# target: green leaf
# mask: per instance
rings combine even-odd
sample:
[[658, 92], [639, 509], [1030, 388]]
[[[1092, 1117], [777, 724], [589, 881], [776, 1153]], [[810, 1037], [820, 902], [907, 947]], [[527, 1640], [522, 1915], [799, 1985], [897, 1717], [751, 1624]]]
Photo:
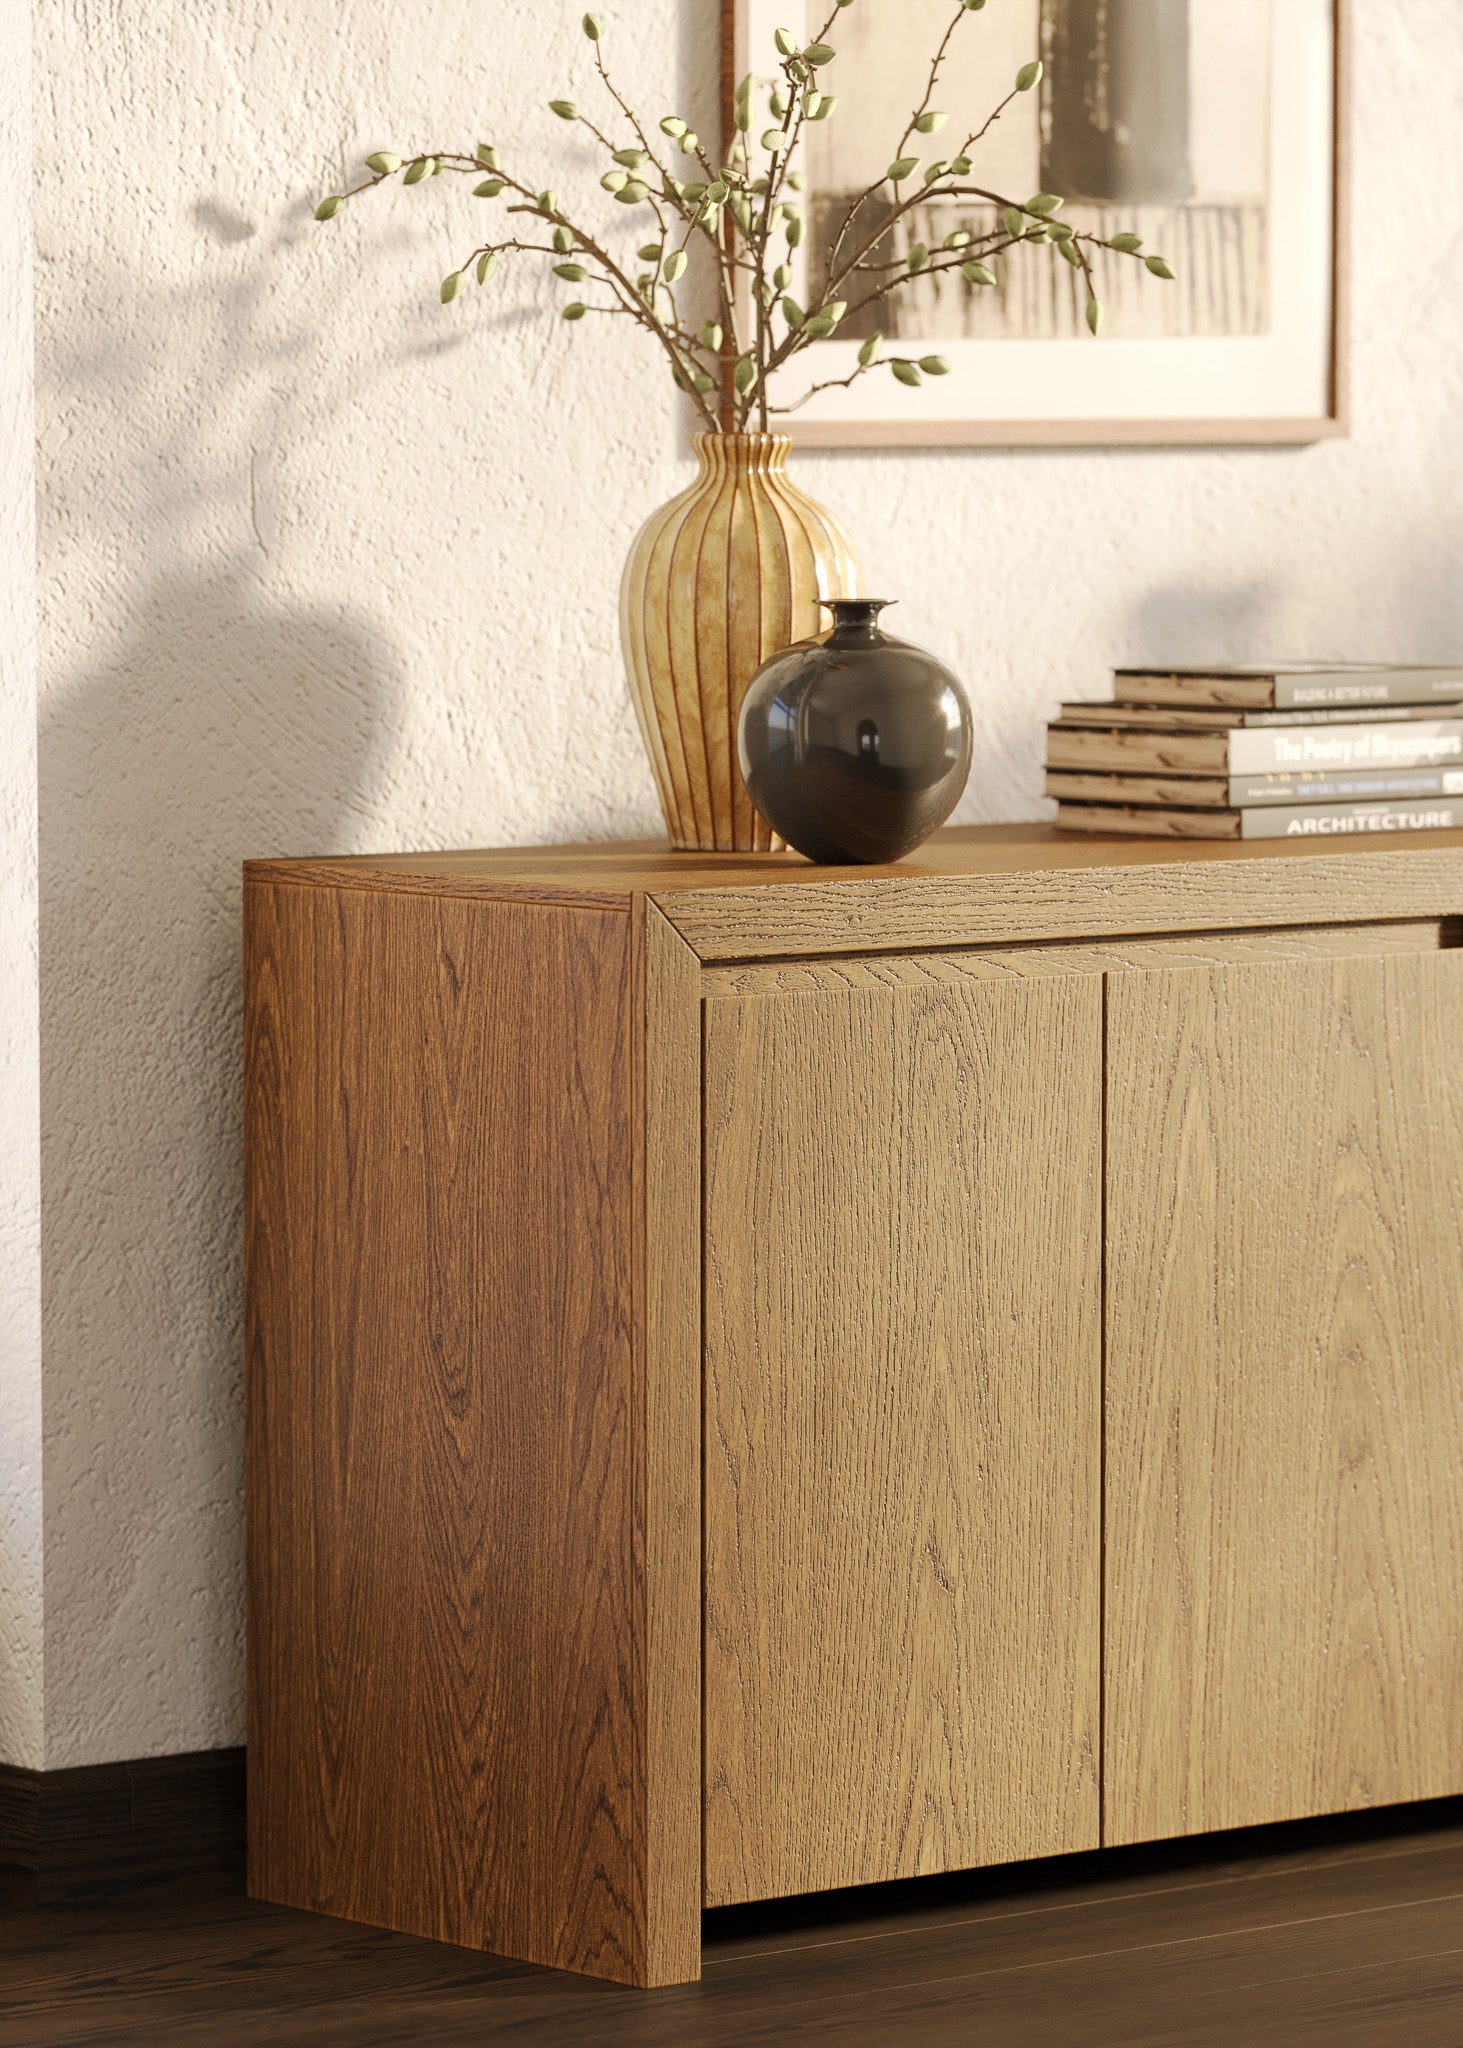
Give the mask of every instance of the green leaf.
[[785, 57], [795, 55], [798, 47], [796, 39], [788, 29], [780, 28], [775, 31], [774, 40], [778, 52]]
[[926, 375], [938, 377], [950, 374], [953, 366], [947, 357], [937, 354], [921, 357], [919, 366]]
[[434, 177], [440, 174], [443, 167], [441, 161], [435, 157], [429, 160], [429, 175]]
[[705, 395], [716, 389], [715, 379], [704, 371], [698, 370], [693, 375], [693, 383], [697, 392]]
[[1020, 68], [1016, 76], [1015, 85], [1017, 91], [1026, 92], [1039, 82], [1043, 75], [1044, 67], [1041, 60], [1032, 60]]
[[573, 302], [562, 310], [561, 318], [568, 322], [575, 322], [585, 317], [588, 309], [582, 302]]
[[922, 382], [922, 374], [917, 364], [906, 359], [892, 359], [890, 366], [894, 376], [901, 383], [911, 387], [918, 387]]
[[1154, 255], [1150, 255], [1144, 259], [1147, 270], [1153, 275], [1163, 279], [1174, 280], [1175, 274], [1164, 258]]
[[949, 117], [947, 113], [929, 110], [919, 116], [914, 124], [917, 131], [922, 134], [930, 134], [943, 127], [948, 121]]
[[1111, 237], [1110, 245], [1114, 250], [1126, 254], [1135, 254], [1142, 248], [1142, 238], [1128, 230]]
[[588, 277], [589, 273], [585, 266], [577, 262], [561, 262], [552, 266], [554, 276], [568, 282], [582, 282]]
[[458, 297], [463, 283], [462, 273], [456, 271], [447, 275], [442, 281], [439, 291], [440, 302], [444, 304], [450, 303]]
[[779, 263], [772, 273], [772, 282], [777, 291], [785, 291], [791, 280], [791, 268], [785, 263]]
[[806, 323], [806, 316], [798, 302], [789, 296], [784, 296], [781, 303], [781, 309], [787, 325], [793, 331], [801, 331]]
[[961, 155], [951, 160], [949, 168], [953, 175], [961, 177], [968, 175], [972, 167], [972, 160], [967, 156]]
[[1074, 230], [1069, 222], [1053, 221], [1048, 223], [1048, 228], [1051, 238], [1056, 241], [1067, 242], [1071, 241], [1074, 235]]
[[1078, 268], [1082, 268], [1082, 260], [1073, 243], [1070, 239], [1057, 239], [1056, 244], [1057, 252], [1071, 265]]
[[770, 153], [776, 153], [781, 151], [785, 145], [787, 139], [783, 131], [777, 128], [770, 128], [763, 133], [760, 139], [760, 146]]
[[916, 274], [927, 268], [929, 257], [928, 247], [922, 242], [917, 242], [910, 249], [907, 256], [907, 268], [911, 274]]
[[712, 353], [720, 353], [724, 337], [722, 326], [718, 322], [709, 319], [702, 324], [699, 335], [702, 346]]
[[555, 226], [552, 237], [553, 248], [560, 253], [566, 253], [572, 249], [574, 245], [573, 237], [569, 229], [563, 225]]
[[943, 160], [937, 160], [926, 168], [923, 175], [923, 182], [925, 186], [929, 186], [944, 175], [948, 167], [947, 163]]
[[403, 160], [391, 152], [376, 152], [365, 159], [366, 167], [378, 175], [383, 176], [390, 175], [402, 168]]
[[613, 151], [612, 161], [616, 164], [634, 170], [641, 168], [649, 161], [648, 153], [636, 146]]
[[886, 171], [886, 179], [898, 183], [906, 180], [918, 169], [920, 160], [916, 157], [903, 157], [891, 163]]
[[801, 215], [787, 220], [784, 231], [786, 241], [789, 248], [795, 248], [801, 244], [804, 236], [805, 223]]
[[476, 268], [477, 281], [482, 285], [489, 281], [495, 274], [498, 266], [499, 259], [497, 250], [488, 250], [479, 257]]
[[582, 19], [582, 26], [585, 36], [594, 42], [598, 42], [603, 36], [603, 23], [602, 18], [592, 13], [586, 13]]
[[1059, 210], [1063, 204], [1063, 199], [1059, 196], [1040, 191], [1026, 202], [1026, 212], [1043, 216], [1052, 214]]
[[1014, 238], [1019, 238], [1025, 233], [1026, 223], [1022, 214], [1015, 207], [1008, 207], [1004, 210], [1003, 219], [1007, 234]]
[[314, 210], [314, 219], [319, 222], [328, 221], [337, 215], [343, 203], [343, 195], [331, 195], [321, 201]]
[[1100, 332], [1103, 319], [1103, 309], [1101, 303], [1094, 297], [1089, 297], [1086, 306], [1086, 322], [1092, 334], [1096, 337]]
[[962, 274], [968, 282], [980, 286], [993, 286], [996, 282], [995, 275], [984, 262], [973, 260], [961, 265]]
[[962, 0], [962, 4], [966, 11], [979, 11], [983, 9], [987, 0]]
[[801, 54], [807, 63], [814, 66], [825, 66], [834, 61], [837, 53], [833, 47], [821, 42], [816, 42], [804, 47]]
[[642, 262], [657, 263], [660, 257], [661, 245], [657, 243], [649, 243], [637, 249], [637, 256]]
[[684, 252], [677, 250], [668, 255], [663, 266], [663, 275], [667, 283], [675, 283], [685, 272], [688, 260]]
[[973, 236], [967, 231], [957, 229], [945, 238], [944, 248], [951, 250], [959, 250], [969, 245]]
[[499, 153], [496, 148], [490, 145], [479, 143], [476, 149], [476, 160], [485, 168], [495, 171], [501, 169], [501, 161]]
[[551, 215], [557, 211], [557, 193], [551, 189], [546, 189], [538, 195], [536, 203], [539, 212], [545, 215]]
[[634, 205], [644, 202], [649, 196], [648, 186], [641, 182], [632, 178], [614, 196], [619, 204]]
[[431, 174], [429, 167], [432, 161], [430, 158], [419, 158], [411, 162], [407, 167], [403, 180], [404, 185], [413, 185], [422, 181]]
[[555, 99], [548, 103], [551, 111], [564, 121], [577, 121], [579, 117], [579, 111], [573, 102], [561, 99]]
[[826, 311], [821, 311], [811, 316], [807, 321], [804, 330], [809, 337], [815, 339], [826, 339], [833, 333], [836, 323], [831, 319]]
[[878, 356], [884, 338], [881, 333], [875, 333], [868, 337], [861, 346], [858, 353], [859, 366], [866, 368], [872, 365]]
[[505, 180], [499, 176], [483, 180], [473, 187], [473, 196], [484, 198], [496, 198], [505, 189]]
[[737, 361], [733, 374], [733, 385], [737, 393], [744, 396], [753, 388], [757, 381], [757, 368], [754, 358], [749, 354], [745, 354]]
[[[809, 90], [804, 94], [803, 103], [803, 113], [808, 120], [817, 119], [817, 109], [823, 98], [822, 94], [813, 90]], [[774, 101], [773, 112], [781, 114], [786, 108], [779, 108]]]
[[770, 110], [774, 116], [780, 119], [787, 113], [789, 102], [785, 94], [774, 88], [770, 95], [769, 102]]
[[687, 123], [678, 116], [671, 115], [662, 118], [659, 124], [661, 131], [670, 137], [675, 138], [685, 133], [687, 129]]
[[677, 139], [677, 146], [682, 155], [691, 156], [698, 151], [700, 144], [699, 137], [696, 132], [688, 128]]
[[617, 193], [630, 181], [628, 173], [620, 170], [613, 170], [603, 174], [600, 180], [602, 188], [613, 194]]

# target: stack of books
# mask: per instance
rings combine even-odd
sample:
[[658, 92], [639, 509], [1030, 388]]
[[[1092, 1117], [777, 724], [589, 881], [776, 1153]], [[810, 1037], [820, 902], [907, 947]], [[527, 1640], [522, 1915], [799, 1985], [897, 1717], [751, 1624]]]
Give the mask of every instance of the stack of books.
[[1046, 793], [1058, 801], [1057, 828], [1101, 834], [1249, 839], [1463, 827], [1463, 667], [1291, 664], [1280, 668], [1119, 669], [1111, 703], [1066, 703], [1048, 729]]

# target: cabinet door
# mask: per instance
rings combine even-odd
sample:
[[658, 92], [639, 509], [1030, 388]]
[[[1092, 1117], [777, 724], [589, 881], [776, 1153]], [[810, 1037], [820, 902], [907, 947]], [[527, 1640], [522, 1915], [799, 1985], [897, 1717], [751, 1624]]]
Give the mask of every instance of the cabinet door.
[[1098, 1837], [1101, 978], [1077, 975], [1039, 981], [714, 998], [705, 1005], [706, 1901], [718, 1904], [1095, 1846]]
[[1463, 953], [1113, 975], [1109, 987], [1105, 1816], [1108, 1841], [1140, 1840], [1463, 1791]]

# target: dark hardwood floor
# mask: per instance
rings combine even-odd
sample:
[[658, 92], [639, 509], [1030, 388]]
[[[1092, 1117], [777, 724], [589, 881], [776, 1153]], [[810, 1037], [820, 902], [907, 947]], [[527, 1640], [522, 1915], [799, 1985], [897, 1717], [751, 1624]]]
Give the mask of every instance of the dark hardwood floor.
[[108, 1902], [0, 1914], [0, 2045], [151, 2043], [164, 2047], [445, 2048], [490, 2041], [693, 2048], [703, 2044], [838, 2043], [841, 2048], [970, 2042], [986, 2048], [1295, 2048], [1459, 2048], [1463, 2041], [1463, 1800], [1424, 1807], [900, 1885], [707, 1915], [704, 1982], [646, 1994], [247, 1901], [237, 1881], [215, 1878]]

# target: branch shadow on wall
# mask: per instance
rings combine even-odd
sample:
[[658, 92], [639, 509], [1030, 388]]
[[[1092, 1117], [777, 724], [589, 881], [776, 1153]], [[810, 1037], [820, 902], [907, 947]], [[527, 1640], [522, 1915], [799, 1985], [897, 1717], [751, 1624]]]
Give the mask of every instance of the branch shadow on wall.
[[378, 634], [342, 616], [273, 602], [244, 565], [205, 574], [183, 569], [158, 577], [108, 658], [49, 689], [41, 718], [44, 1286], [48, 1386], [47, 1521], [66, 1536], [48, 1551], [47, 1690], [61, 1721], [47, 1732], [53, 1756], [136, 1753], [139, 1714], [155, 1730], [155, 1750], [200, 1746], [200, 1717], [219, 1745], [241, 1739], [241, 1111], [240, 866], [244, 857], [339, 847], [368, 816], [395, 728], [402, 683]]

